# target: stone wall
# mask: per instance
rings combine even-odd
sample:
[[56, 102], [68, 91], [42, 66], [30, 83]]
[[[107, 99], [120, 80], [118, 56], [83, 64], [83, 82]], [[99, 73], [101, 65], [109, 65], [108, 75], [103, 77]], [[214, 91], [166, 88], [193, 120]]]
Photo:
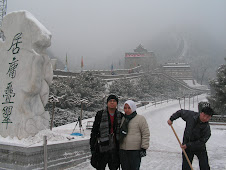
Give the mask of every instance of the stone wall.
[[210, 118], [210, 122], [225, 122], [226, 124], [226, 116], [217, 115], [213, 115], [211, 119]]
[[[24, 170], [39, 169], [43, 169], [44, 165], [44, 147], [42, 146], [30, 147], [24, 147], [8, 145], [0, 144], [0, 169], [9, 169]], [[75, 141], [64, 143], [48, 145], [47, 148], [47, 154], [48, 160], [47, 164], [48, 170], [64, 169], [66, 168], [73, 167], [80, 163], [85, 161], [88, 159], [90, 159], [89, 140], [82, 140], [80, 141]]]

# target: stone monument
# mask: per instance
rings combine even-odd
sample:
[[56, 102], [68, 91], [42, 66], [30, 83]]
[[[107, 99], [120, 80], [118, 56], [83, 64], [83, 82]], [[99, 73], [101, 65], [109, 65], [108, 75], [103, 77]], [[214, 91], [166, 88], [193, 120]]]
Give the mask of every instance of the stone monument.
[[5, 37], [4, 41], [0, 39], [0, 115], [0, 135], [4, 137], [10, 136], [11, 137], [16, 137], [20, 139], [35, 135], [41, 130], [49, 128], [49, 123], [50, 117], [48, 112], [44, 110], [44, 106], [47, 104], [49, 95], [49, 85], [51, 84], [53, 76], [53, 72], [50, 60], [46, 53], [46, 49], [51, 45], [51, 33], [30, 13], [26, 11], [18, 11], [7, 14], [3, 19], [2, 28]]

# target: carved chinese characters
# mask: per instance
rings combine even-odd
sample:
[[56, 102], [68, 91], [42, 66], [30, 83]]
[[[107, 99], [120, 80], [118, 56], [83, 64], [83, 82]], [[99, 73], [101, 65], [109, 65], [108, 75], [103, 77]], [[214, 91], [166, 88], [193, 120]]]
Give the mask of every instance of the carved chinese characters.
[[24, 138], [35, 135], [41, 130], [49, 128], [49, 113], [44, 110], [44, 107], [48, 101], [49, 89], [49, 85], [51, 84], [53, 75], [52, 69], [49, 58], [46, 54], [46, 49], [51, 45], [51, 33], [27, 11], [19, 11], [8, 14], [4, 17], [2, 27], [5, 36], [5, 40], [0, 42], [0, 110], [0, 135], [4, 137], [10, 136], [13, 137]]

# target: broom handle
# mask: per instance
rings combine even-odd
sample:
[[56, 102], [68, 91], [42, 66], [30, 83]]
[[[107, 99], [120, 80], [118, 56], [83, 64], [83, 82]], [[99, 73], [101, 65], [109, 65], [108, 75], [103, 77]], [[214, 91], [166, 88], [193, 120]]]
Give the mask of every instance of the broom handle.
[[[191, 169], [192, 170], [193, 170], [192, 165], [184, 149], [182, 147], [182, 150], [190, 167]], [[170, 125], [178, 141], [181, 147], [181, 145], [182, 145], [174, 129], [172, 125]]]

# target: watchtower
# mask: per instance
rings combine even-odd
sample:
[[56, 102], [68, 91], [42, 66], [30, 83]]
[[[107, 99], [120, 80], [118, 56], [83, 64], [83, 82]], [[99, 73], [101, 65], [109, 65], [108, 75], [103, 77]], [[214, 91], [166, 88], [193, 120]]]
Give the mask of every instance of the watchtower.
[[155, 53], [153, 52], [151, 52], [146, 49], [140, 44], [135, 50], [134, 48], [134, 52], [129, 52], [125, 53], [125, 69], [131, 69], [138, 66], [141, 66], [143, 71], [150, 71], [156, 68], [157, 63], [156, 60]]

